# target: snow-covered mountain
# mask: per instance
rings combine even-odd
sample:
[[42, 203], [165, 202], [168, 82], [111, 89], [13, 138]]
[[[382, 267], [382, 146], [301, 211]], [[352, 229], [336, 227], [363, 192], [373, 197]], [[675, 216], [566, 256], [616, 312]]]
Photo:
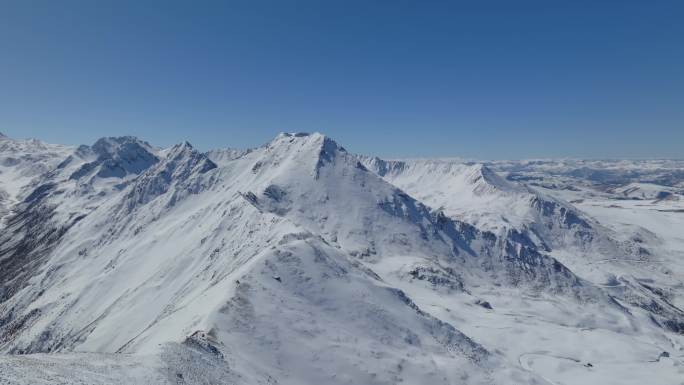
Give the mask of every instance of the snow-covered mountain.
[[665, 186], [649, 183], [630, 183], [607, 191], [627, 199], [648, 200], [678, 200], [684, 197], [684, 192], [680, 188]]
[[[374, 157], [360, 157], [363, 163], [380, 176], [451, 218], [468, 222], [481, 229], [491, 231], [502, 237], [529, 239], [539, 249], [548, 252], [571, 270], [599, 285], [617, 275], [637, 274], [640, 269], [634, 269], [634, 262], [648, 263], [659, 258], [656, 251], [659, 245], [656, 238], [647, 232], [637, 231], [627, 237], [604, 225], [567, 201], [540, 189], [503, 178], [486, 165], [458, 160], [419, 160], [387, 161]], [[659, 298], [620, 293], [611, 293], [617, 298], [627, 297], [630, 304], [649, 309]], [[664, 304], [663, 311], [669, 314], [665, 319], [676, 319], [674, 330], [681, 330], [683, 312], [678, 308]], [[608, 265], [603, 264], [609, 259], [612, 263]]]
[[549, 159], [539, 159], [537, 160], [487, 162], [488, 166], [498, 172], [506, 173], [512, 178], [528, 180], [543, 180], [550, 177], [556, 180], [568, 180], [580, 185], [589, 184], [597, 186], [619, 186], [631, 183], [650, 183], [667, 186], [674, 186], [684, 181], [684, 159], [656, 159], [634, 160], [619, 159], [615, 160]]
[[11, 139], [0, 132], [0, 227], [1, 229], [2, 218], [7, 214], [10, 207], [30, 193], [32, 184], [38, 176], [51, 170], [69, 154], [73, 149], [67, 146], [47, 144], [36, 139], [20, 140]]
[[513, 231], [531, 239], [537, 247], [549, 251], [553, 249], [573, 249], [577, 252], [616, 255], [646, 254], [647, 251], [621, 244], [613, 240], [609, 230], [568, 203], [528, 186], [507, 180], [482, 163], [463, 163], [459, 161], [422, 160], [410, 161], [386, 161], [376, 158], [363, 158], [364, 164], [386, 180], [450, 217], [465, 221], [483, 229], [504, 235]]
[[[603, 236], [613, 246], [612, 231], [565, 201], [507, 180], [485, 166], [430, 162], [391, 162], [356, 156], [322, 134], [280, 134], [271, 142], [250, 150], [217, 150], [204, 154], [185, 143], [161, 150], [133, 137], [107, 138], [63, 153], [64, 157], [37, 175], [31, 192], [16, 198], [0, 235], [0, 351], [10, 354], [0, 359], [9, 383], [37, 383], [51, 377], [68, 383], [68, 373], [77, 373], [83, 383], [132, 383], [236, 383], [255, 384], [352, 383], [381, 384], [408, 383], [531, 384], [552, 383], [525, 358], [578, 332], [580, 342], [616, 344], [646, 339], [660, 345], [670, 340], [672, 354], [681, 354], [684, 315], [673, 298], [680, 292], [665, 292], [661, 286], [621, 275], [604, 284], [585, 278], [551, 251], [583, 250], [568, 261], [598, 262], [581, 247]], [[639, 345], [624, 352], [634, 358], [656, 353]], [[666, 381], [682, 372], [677, 360], [662, 374]], [[76, 363], [83, 359], [114, 363], [104, 371], [97, 365]], [[600, 360], [605, 351], [587, 352], [579, 361]], [[515, 334], [521, 339], [519, 344], [504, 343]]]
[[229, 162], [242, 156], [252, 151], [252, 149], [242, 149], [226, 148], [224, 149], [216, 149], [208, 151], [206, 154], [209, 158], [211, 160], [218, 165], [222, 166]]

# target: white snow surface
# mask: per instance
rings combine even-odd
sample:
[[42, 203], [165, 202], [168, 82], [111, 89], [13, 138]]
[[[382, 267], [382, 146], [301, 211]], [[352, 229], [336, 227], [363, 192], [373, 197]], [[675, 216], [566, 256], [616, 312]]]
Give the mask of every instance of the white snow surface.
[[547, 250], [571, 250], [574, 255], [579, 256], [579, 263], [603, 255], [615, 257], [634, 255], [634, 245], [627, 242], [618, 242], [613, 232], [567, 202], [548, 193], [517, 182], [506, 180], [483, 163], [461, 163], [461, 161], [435, 160], [384, 161], [377, 158], [363, 158], [364, 164], [383, 178], [435, 209], [444, 212], [447, 216], [470, 223], [479, 228], [502, 235], [512, 230], [526, 235], [538, 246]]
[[610, 190], [610, 192], [627, 198], [646, 200], [679, 200], [682, 196], [682, 190], [679, 188], [664, 186], [652, 183], [629, 183], [629, 184]]
[[364, 162], [370, 169], [379, 173], [382, 177], [438, 210], [443, 210], [446, 215], [456, 217], [482, 228], [495, 231], [506, 226], [520, 227], [527, 222], [533, 220], [529, 202], [533, 197], [524, 187], [508, 182], [482, 164], [462, 163], [458, 161], [431, 160], [397, 161], [383, 161], [377, 158], [369, 158]]
[[68, 146], [48, 144], [36, 139], [18, 140], [9, 138], [0, 133], [0, 229], [1, 227], [2, 219], [8, 212], [9, 208], [15, 204], [30, 192], [30, 187], [37, 177], [53, 169], [74, 149]]
[[[77, 149], [47, 146], [45, 152], [63, 153], [34, 176], [33, 191], [13, 195], [0, 245], [0, 358], [0, 383], [17, 384], [219, 383], [260, 384], [510, 384], [617, 384], [628, 383], [677, 384], [684, 376], [684, 337], [677, 330], [684, 287], [684, 239], [663, 218], [678, 226], [682, 215], [677, 200], [653, 201], [645, 212], [633, 206], [631, 217], [613, 214], [614, 202], [603, 190], [573, 207], [568, 192], [537, 188], [510, 181], [486, 166], [449, 161], [389, 162], [350, 154], [333, 140], [321, 134], [281, 134], [269, 143], [256, 149], [199, 152], [186, 142], [161, 151], [135, 138], [108, 138]], [[578, 229], [554, 224], [569, 216], [568, 211], [587, 223], [594, 239], [590, 251], [576, 247]], [[532, 228], [536, 224], [557, 226], [531, 240], [507, 230]], [[641, 244], [651, 253], [635, 261], [623, 246]], [[550, 212], [533, 208], [541, 199], [555, 204]], [[556, 240], [547, 251], [535, 243]], [[643, 227], [624, 225], [644, 220]]]

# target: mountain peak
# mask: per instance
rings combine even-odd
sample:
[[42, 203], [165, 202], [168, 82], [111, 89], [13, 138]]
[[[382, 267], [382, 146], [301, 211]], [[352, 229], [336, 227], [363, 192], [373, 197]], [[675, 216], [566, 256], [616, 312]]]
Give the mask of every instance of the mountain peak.
[[272, 141], [265, 146], [266, 151], [283, 155], [288, 154], [298, 157], [302, 155], [316, 159], [317, 163], [317, 169], [321, 166], [322, 162], [328, 162], [335, 158], [337, 152], [347, 152], [344, 148], [340, 146], [332, 139], [323, 134], [317, 132], [315, 133], [281, 133]]
[[92, 149], [98, 156], [109, 157], [115, 156], [122, 151], [130, 150], [135, 148], [143, 150], [150, 153], [154, 152], [150, 144], [133, 136], [122, 136], [118, 137], [104, 137], [97, 140], [91, 147]]
[[[566, 365], [568, 376], [610, 366], [614, 346], [644, 349], [629, 351], [645, 374], [663, 357], [658, 373], [673, 365], [666, 348], [676, 358], [675, 334], [684, 331], [684, 315], [673, 300], [678, 298], [676, 270], [664, 264], [679, 256], [664, 249], [670, 242], [642, 229], [632, 237], [631, 224], [617, 241], [629, 242], [641, 255], [618, 248], [598, 224], [570, 204], [538, 197], [536, 188], [504, 179], [486, 165], [445, 160], [389, 160], [355, 156], [321, 133], [280, 134], [269, 143], [235, 158], [230, 149], [216, 154], [229, 163], [218, 169], [210, 157], [184, 142], [157, 151], [134, 137], [104, 138], [78, 149], [66, 166], [52, 172], [62, 149], [44, 162], [48, 174], [36, 169], [0, 210], [0, 244], [0, 376], [28, 384], [71, 378], [81, 383], [107, 383], [100, 366], [136, 362], [133, 373], [110, 373], [132, 383], [164, 382], [256, 384], [277, 381], [300, 384], [385, 383], [427, 383], [506, 384], [512, 377], [523, 383], [540, 383], [546, 380], [532, 371], [548, 363]], [[26, 152], [0, 160], [0, 175], [7, 185], [17, 184], [16, 159], [34, 167], [48, 151]], [[0, 142], [1, 147], [36, 148], [28, 140]], [[584, 345], [608, 346], [595, 354], [583, 354]], [[35, 367], [46, 374], [39, 379], [27, 378]], [[563, 350], [563, 342], [577, 335], [582, 339]], [[77, 182], [65, 178], [83, 165]], [[639, 207], [621, 199], [619, 209]], [[682, 377], [675, 367], [666, 380]], [[147, 365], [157, 376], [141, 376]], [[454, 327], [462, 324], [472, 339]], [[563, 371], [549, 370], [551, 377]]]
[[194, 172], [204, 173], [218, 166], [205, 154], [197, 151], [189, 142], [185, 141], [175, 145], [166, 151], [166, 155], [162, 161], [160, 167], [166, 170], [169, 174], [173, 174], [177, 177], [183, 174], [182, 179], [186, 178]]
[[317, 135], [321, 135], [320, 133], [294, 132], [290, 133], [284, 132], [280, 132], [276, 137], [276, 139], [281, 138], [296, 138], [307, 137]]
[[168, 150], [169, 156], [177, 156], [178, 154], [189, 153], [197, 152], [193, 146], [187, 141], [183, 141], [174, 145]]
[[166, 159], [175, 163], [178, 163], [183, 161], [195, 164], [201, 163], [202, 165], [201, 169], [205, 171], [217, 167], [207, 156], [194, 148], [188, 141], [184, 141], [175, 145], [169, 149]]
[[301, 145], [311, 144], [314, 145], [327, 142], [335, 142], [329, 138], [325, 135], [317, 132], [311, 133], [297, 132], [299, 133], [288, 133], [282, 132], [275, 137], [268, 145], [268, 147], [272, 147], [284, 144], [287, 145], [297, 143]]
[[89, 148], [79, 147], [78, 151], [85, 154], [89, 149], [96, 158], [94, 161], [86, 163], [71, 175], [70, 179], [79, 179], [84, 176], [89, 175], [94, 175], [103, 178], [115, 177], [122, 178], [130, 174], [139, 174], [151, 166], [159, 161], [152, 147], [146, 142], [131, 136], [124, 136], [120, 137], [106, 137], [99, 139]]
[[218, 167], [215, 163], [211, 161], [207, 155], [198, 151], [186, 141], [175, 145], [166, 151], [166, 155], [155, 165], [143, 173], [135, 182], [133, 187], [127, 195], [127, 211], [132, 210], [138, 206], [146, 203], [165, 193], [174, 186], [178, 187], [182, 194], [195, 193], [200, 189], [197, 185], [190, 187], [189, 180], [196, 176], [203, 174]]

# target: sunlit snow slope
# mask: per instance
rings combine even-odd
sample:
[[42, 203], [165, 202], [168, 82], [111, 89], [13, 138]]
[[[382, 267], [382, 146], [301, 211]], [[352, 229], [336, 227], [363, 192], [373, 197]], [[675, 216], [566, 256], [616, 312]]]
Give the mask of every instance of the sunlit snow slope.
[[637, 254], [640, 261], [650, 262], [653, 256], [634, 252], [630, 241], [615, 238], [613, 230], [561, 199], [504, 179], [486, 166], [392, 163], [352, 155], [333, 140], [321, 134], [281, 134], [264, 146], [248, 150], [218, 150], [203, 154], [186, 142], [163, 150], [131, 137], [103, 138], [91, 146], [64, 148], [63, 159], [51, 163], [32, 180], [29, 190], [9, 204], [0, 241], [0, 352], [0, 380], [14, 384], [49, 383], [50, 378], [84, 383], [171, 383], [320, 384], [468, 383], [472, 384], [555, 383], [554, 375], [539, 369], [544, 361], [567, 355], [580, 371], [596, 371], [614, 347], [631, 346], [621, 359], [628, 364], [601, 367], [600, 378], [625, 366], [648, 369], [647, 362], [667, 350], [670, 367], [661, 371], [663, 383], [681, 374], [682, 313], [670, 297], [659, 294], [657, 285], [645, 286], [628, 277], [615, 277], [615, 282], [598, 281], [573, 266]]

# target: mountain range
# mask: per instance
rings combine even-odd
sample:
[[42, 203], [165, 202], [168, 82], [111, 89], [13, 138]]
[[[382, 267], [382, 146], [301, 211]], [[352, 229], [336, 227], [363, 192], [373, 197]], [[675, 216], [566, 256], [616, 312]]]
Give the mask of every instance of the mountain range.
[[675, 160], [619, 161], [550, 160], [475, 162], [451, 159], [388, 160], [351, 153], [331, 138], [318, 133], [283, 133], [259, 148], [200, 151], [187, 142], [161, 149], [134, 137], [101, 138], [92, 145], [74, 147], [0, 137], [0, 383], [19, 384], [398, 384], [508, 384], [635, 383], [672, 384], [684, 377], [684, 236], [684, 162]]

